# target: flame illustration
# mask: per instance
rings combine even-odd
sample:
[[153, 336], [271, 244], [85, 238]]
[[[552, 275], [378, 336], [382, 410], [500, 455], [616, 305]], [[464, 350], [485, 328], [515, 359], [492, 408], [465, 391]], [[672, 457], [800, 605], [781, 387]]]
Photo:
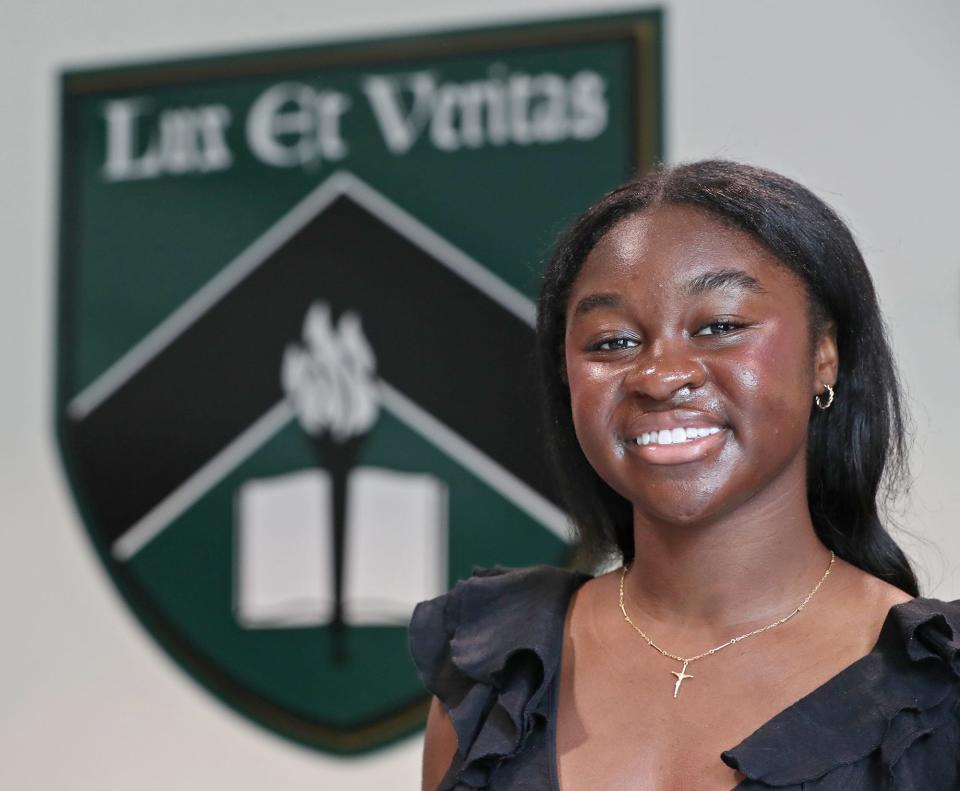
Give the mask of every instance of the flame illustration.
[[379, 413], [378, 391], [375, 374], [376, 360], [371, 347], [363, 333], [359, 316], [353, 311], [344, 311], [334, 329], [329, 305], [318, 301], [311, 306], [304, 321], [303, 344], [290, 344], [284, 352], [281, 375], [284, 392], [293, 405], [303, 429], [312, 436], [318, 437], [326, 433], [330, 438], [339, 443], [370, 430], [376, 421]]

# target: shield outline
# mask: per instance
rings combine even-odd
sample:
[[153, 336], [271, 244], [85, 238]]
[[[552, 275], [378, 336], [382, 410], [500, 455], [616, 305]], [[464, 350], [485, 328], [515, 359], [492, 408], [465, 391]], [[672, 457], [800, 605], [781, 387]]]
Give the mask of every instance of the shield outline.
[[53, 403], [56, 442], [66, 478], [86, 532], [101, 563], [145, 630], [194, 680], [235, 711], [274, 732], [303, 745], [335, 754], [363, 754], [399, 740], [422, 728], [430, 702], [427, 693], [371, 721], [349, 729], [333, 728], [290, 712], [250, 691], [192, 646], [111, 553], [94, 528], [95, 520], [77, 484], [78, 477], [65, 435], [73, 394], [66, 392], [65, 361], [68, 354], [72, 285], [72, 244], [79, 230], [74, 190], [78, 152], [71, 146], [80, 101], [89, 94], [248, 76], [260, 76], [351, 64], [376, 65], [432, 56], [488, 53], [535, 46], [628, 41], [633, 53], [634, 106], [633, 110], [634, 170], [646, 170], [662, 157], [663, 124], [662, 101], [662, 13], [658, 9], [639, 12], [573, 18], [348, 42], [91, 69], [65, 71], [61, 76], [59, 243], [58, 247], [55, 399]]

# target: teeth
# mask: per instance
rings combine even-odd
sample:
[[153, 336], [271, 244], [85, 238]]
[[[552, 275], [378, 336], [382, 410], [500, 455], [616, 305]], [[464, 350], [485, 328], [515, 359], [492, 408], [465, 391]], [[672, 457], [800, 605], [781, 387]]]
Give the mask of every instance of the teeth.
[[643, 433], [634, 440], [640, 445], [657, 444], [663, 445], [680, 443], [718, 433], [722, 430], [718, 427], [674, 427], [676, 428]]

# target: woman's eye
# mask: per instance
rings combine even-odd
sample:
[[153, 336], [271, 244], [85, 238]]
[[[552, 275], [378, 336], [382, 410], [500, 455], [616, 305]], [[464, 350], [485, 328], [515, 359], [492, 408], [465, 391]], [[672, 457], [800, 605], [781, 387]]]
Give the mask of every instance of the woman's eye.
[[620, 337], [599, 342], [592, 349], [599, 351], [615, 351], [630, 348], [638, 343], [630, 338]]
[[715, 321], [704, 326], [694, 334], [694, 336], [717, 335], [722, 335], [744, 327], [745, 325], [729, 321]]

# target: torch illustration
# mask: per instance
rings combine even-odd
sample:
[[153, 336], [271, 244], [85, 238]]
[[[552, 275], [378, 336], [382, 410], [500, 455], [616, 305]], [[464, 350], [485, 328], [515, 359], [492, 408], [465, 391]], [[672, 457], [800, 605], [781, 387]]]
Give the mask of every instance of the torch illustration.
[[333, 592], [332, 644], [334, 660], [342, 663], [347, 657], [346, 634], [343, 608], [348, 476], [357, 459], [362, 442], [377, 420], [379, 407], [374, 354], [363, 333], [359, 316], [353, 310], [342, 313], [334, 329], [329, 305], [317, 301], [308, 309], [303, 328], [303, 344], [288, 344], [282, 362], [282, 382], [285, 393], [328, 473], [332, 488]]

